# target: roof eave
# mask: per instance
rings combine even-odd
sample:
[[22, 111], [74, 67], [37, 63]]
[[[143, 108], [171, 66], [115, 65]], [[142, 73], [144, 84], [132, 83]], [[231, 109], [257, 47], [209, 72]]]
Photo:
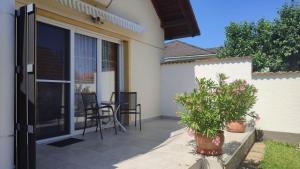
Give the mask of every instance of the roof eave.
[[[170, 40], [179, 38], [192, 37], [200, 35], [200, 30], [198, 26], [196, 18], [191, 5], [190, 0], [163, 0], [165, 1], [157, 0], [151, 0], [154, 7], [158, 16], [160, 19], [162, 28], [164, 29], [165, 33], [165, 40]], [[162, 6], [171, 2], [173, 6], [175, 3], [175, 7], [171, 9], [177, 10], [177, 15], [179, 12], [184, 21], [180, 21], [180, 19], [176, 18], [175, 17], [170, 20], [171, 19], [166, 16], [166, 9], [161, 7]], [[177, 31], [178, 27], [181, 31]], [[180, 22], [181, 23], [176, 23], [176, 22]], [[172, 23], [171, 25], [169, 24]]]

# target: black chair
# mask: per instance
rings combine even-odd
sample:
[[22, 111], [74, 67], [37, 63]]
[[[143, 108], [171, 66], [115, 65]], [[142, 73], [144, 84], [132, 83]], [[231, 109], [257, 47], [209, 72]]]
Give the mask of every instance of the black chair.
[[118, 98], [117, 102], [119, 103], [120, 107], [120, 113], [119, 111], [120, 116], [123, 115], [127, 115], [134, 114], [135, 116], [135, 126], [136, 128], [137, 116], [138, 115], [139, 115], [139, 119], [140, 131], [141, 129], [141, 104], [138, 104], [137, 101], [137, 92], [118, 92], [118, 94], [117, 98]]
[[[110, 97], [109, 101], [102, 101], [101, 103], [102, 107], [103, 105], [106, 106], [115, 106], [115, 93], [117, 92], [112, 92], [111, 96]], [[106, 113], [111, 111], [111, 109], [109, 108], [105, 109], [104, 110], [103, 108], [102, 113]], [[105, 124], [109, 122], [110, 121], [110, 117], [108, 120], [109, 121], [104, 121], [101, 123]]]
[[[87, 125], [87, 120], [90, 119], [95, 119], [96, 121], [96, 132], [98, 127], [99, 126], [101, 137], [101, 139], [103, 139], [101, 123], [102, 123], [101, 120], [104, 119], [113, 119], [115, 134], [117, 134], [117, 131], [115, 117], [115, 113], [116, 113], [111, 105], [109, 105], [99, 106], [98, 103], [96, 93], [81, 93], [83, 105], [84, 105], [85, 116], [85, 120], [83, 134], [84, 136]], [[103, 112], [102, 114], [102, 109], [110, 109], [112, 113], [109, 112], [105, 114]]]

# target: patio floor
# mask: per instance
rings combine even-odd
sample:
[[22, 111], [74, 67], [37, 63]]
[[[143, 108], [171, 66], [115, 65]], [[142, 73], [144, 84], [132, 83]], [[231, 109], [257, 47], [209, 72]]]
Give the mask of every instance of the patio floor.
[[142, 132], [133, 126], [129, 127], [127, 132], [118, 132], [118, 135], [114, 135], [114, 129], [106, 129], [103, 134], [104, 138], [102, 141], [99, 133], [93, 132], [88, 133], [83, 137], [79, 135], [75, 137], [85, 140], [75, 144], [60, 148], [42, 144], [37, 144], [37, 169], [127, 169], [188, 169], [186, 168], [197, 169], [201, 168], [208, 169], [219, 169], [223, 168], [230, 169], [236, 168], [244, 158], [254, 142], [254, 129], [249, 127], [245, 133], [233, 133], [225, 132], [225, 142], [223, 148], [223, 155], [216, 157], [207, 157], [195, 154], [194, 149], [195, 143], [193, 137], [188, 136], [186, 131], [176, 120], [164, 119], [156, 119], [142, 123]]
[[[113, 129], [105, 129], [103, 133], [104, 139], [101, 140], [99, 132], [94, 132], [86, 133], [84, 137], [80, 135], [76, 136], [76, 138], [84, 139], [84, 141], [71, 145], [63, 147], [56, 147], [43, 144], [37, 144], [37, 169], [109, 169], [120, 168], [120, 163], [147, 153], [158, 147], [169, 138], [171, 133], [176, 131], [182, 128], [176, 120], [162, 119], [158, 119], [142, 123], [142, 131], [140, 132], [138, 127], [136, 128], [133, 126], [129, 127], [126, 133], [120, 132], [116, 136]], [[141, 163], [147, 163], [147, 161], [141, 161]], [[132, 166], [133, 169], [136, 166]]]

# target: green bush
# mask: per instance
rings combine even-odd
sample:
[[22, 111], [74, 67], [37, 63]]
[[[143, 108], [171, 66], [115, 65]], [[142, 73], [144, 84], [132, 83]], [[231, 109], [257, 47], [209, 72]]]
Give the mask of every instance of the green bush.
[[196, 79], [198, 88], [189, 93], [178, 94], [176, 97], [176, 102], [180, 104], [184, 107], [184, 111], [177, 113], [180, 117], [182, 123], [186, 125], [195, 132], [200, 133], [208, 137], [214, 137], [219, 131], [223, 129], [225, 124], [233, 120], [239, 120], [244, 119], [246, 115], [251, 115], [249, 116], [255, 117], [254, 112], [248, 113], [249, 109], [255, 104], [256, 98], [255, 94], [256, 90], [254, 86], [246, 83], [246, 81], [241, 80], [237, 80], [231, 83], [226, 83], [227, 77], [223, 74], [218, 74], [218, 82], [206, 78]]
[[[236, 80], [228, 84], [224, 83], [228, 86], [226, 86], [225, 94], [224, 94], [219, 97], [223, 98], [219, 100], [220, 106], [227, 114], [225, 117], [226, 121], [245, 120], [245, 119], [247, 115], [254, 118], [258, 118], [258, 114], [257, 116], [254, 111], [249, 112], [249, 110], [253, 107], [256, 102], [257, 98], [256, 95], [257, 91], [255, 87], [254, 86], [249, 84], [244, 80]], [[225, 98], [221, 97], [225, 95]]]

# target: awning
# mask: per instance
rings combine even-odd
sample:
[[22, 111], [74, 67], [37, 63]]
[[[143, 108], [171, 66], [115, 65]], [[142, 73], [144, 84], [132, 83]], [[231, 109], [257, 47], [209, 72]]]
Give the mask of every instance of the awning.
[[136, 23], [120, 17], [108, 12], [93, 6], [89, 4], [83, 2], [79, 0], [56, 0], [60, 3], [66, 6], [76, 10], [82, 13], [93, 16], [94, 17], [100, 17], [101, 19], [102, 20], [110, 22], [113, 24], [125, 29], [127, 29], [133, 32], [141, 33], [144, 29], [142, 26]]

